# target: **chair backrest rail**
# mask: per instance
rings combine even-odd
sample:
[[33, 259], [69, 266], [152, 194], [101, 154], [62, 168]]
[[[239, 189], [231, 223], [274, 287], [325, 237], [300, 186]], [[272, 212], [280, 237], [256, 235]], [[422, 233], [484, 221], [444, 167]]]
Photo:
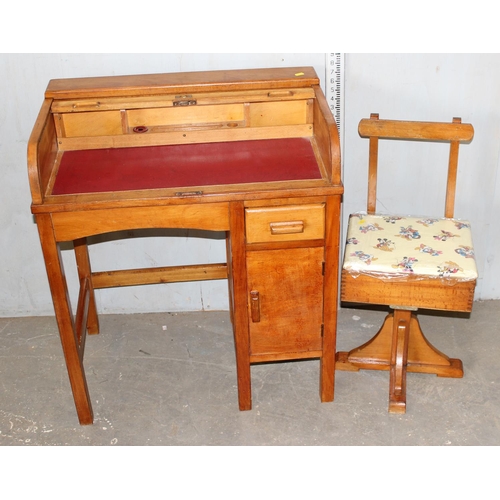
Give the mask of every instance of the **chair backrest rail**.
[[457, 141], [464, 142], [470, 141], [473, 138], [474, 132], [472, 125], [464, 123], [439, 123], [391, 120], [379, 120], [373, 119], [362, 119], [358, 128], [360, 136], [365, 137], [376, 137], [386, 139], [402, 139], [425, 140]]

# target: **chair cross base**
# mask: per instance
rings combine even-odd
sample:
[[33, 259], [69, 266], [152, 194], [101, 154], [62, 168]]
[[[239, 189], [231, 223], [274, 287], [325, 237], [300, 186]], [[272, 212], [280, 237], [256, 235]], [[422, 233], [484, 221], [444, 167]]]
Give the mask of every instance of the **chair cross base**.
[[389, 397], [389, 413], [406, 413], [406, 378], [407, 372], [425, 373], [434, 374], [441, 377], [459, 378], [463, 377], [463, 368], [461, 360], [450, 358], [435, 348], [425, 337], [415, 314], [416, 309], [391, 306], [394, 312], [388, 314], [379, 332], [370, 340], [364, 344], [347, 352], [337, 352], [336, 370], [357, 371], [361, 369], [374, 370], [390, 370]]

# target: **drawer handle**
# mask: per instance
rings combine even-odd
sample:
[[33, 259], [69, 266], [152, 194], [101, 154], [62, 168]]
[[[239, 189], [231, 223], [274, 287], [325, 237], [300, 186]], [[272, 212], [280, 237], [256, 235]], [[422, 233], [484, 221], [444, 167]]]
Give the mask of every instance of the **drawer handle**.
[[260, 301], [259, 292], [257, 291], [251, 291], [250, 294], [250, 300], [251, 318], [254, 323], [260, 322]]
[[270, 230], [272, 235], [295, 234], [304, 232], [304, 221], [288, 221], [284, 222], [270, 222]]

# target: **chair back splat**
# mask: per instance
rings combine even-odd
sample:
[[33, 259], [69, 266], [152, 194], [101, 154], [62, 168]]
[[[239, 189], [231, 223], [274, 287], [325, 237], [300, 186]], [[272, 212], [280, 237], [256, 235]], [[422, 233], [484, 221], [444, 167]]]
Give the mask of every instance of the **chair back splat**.
[[[360, 137], [369, 138], [369, 157], [367, 211], [350, 215], [342, 273], [341, 298], [344, 303], [373, 304], [387, 306], [392, 309], [376, 336], [368, 342], [348, 352], [338, 352], [336, 369], [355, 371], [362, 369], [390, 370], [389, 397], [389, 412], [400, 413], [406, 412], [406, 372], [433, 373], [443, 377], [463, 377], [462, 361], [449, 358], [429, 343], [421, 330], [415, 313], [419, 308], [452, 311], [471, 312], [477, 276], [470, 226], [467, 221], [453, 219], [457, 179], [459, 144], [472, 141], [474, 133], [472, 125], [461, 122], [461, 118], [454, 118], [450, 123], [389, 120], [380, 120], [378, 114], [371, 114], [370, 118], [361, 120], [358, 129]], [[379, 139], [435, 142], [448, 142], [450, 146], [444, 216], [422, 218], [396, 214], [376, 214]]]
[[424, 122], [389, 120], [380, 120], [378, 114], [372, 113], [369, 119], [364, 119], [360, 121], [358, 129], [359, 135], [364, 138], [369, 138], [368, 202], [367, 211], [370, 215], [376, 212], [377, 175], [378, 171], [378, 145], [379, 139], [399, 139], [429, 141], [445, 141], [450, 143], [450, 150], [445, 209], [445, 217], [450, 218], [454, 216], [454, 206], [458, 160], [459, 143], [472, 141], [474, 133], [473, 125], [461, 123], [461, 118], [453, 118], [452, 123], [434, 122]]

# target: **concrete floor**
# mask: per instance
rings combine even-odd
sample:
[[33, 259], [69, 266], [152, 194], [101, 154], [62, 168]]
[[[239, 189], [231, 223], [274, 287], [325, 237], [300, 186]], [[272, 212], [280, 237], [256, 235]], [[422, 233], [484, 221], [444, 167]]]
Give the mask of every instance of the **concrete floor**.
[[[238, 410], [233, 339], [228, 312], [206, 312], [100, 316], [101, 334], [87, 337], [85, 365], [95, 418], [93, 426], [80, 426], [77, 419], [54, 318], [47, 317], [0, 318], [0, 446], [45, 445], [331, 445], [351, 446], [374, 445], [481, 446], [500, 445], [500, 337], [500, 301], [475, 302], [471, 317], [420, 314], [421, 325], [429, 340], [448, 356], [462, 358], [465, 374], [463, 379], [450, 379], [421, 374], [409, 374], [407, 384], [407, 414], [399, 415], [388, 414], [388, 372], [337, 372], [335, 402], [319, 403], [319, 362], [315, 360], [256, 365], [252, 367], [253, 410], [244, 412]], [[338, 350], [348, 350], [371, 338], [379, 328], [385, 315], [381, 310], [343, 309], [339, 318]]]

